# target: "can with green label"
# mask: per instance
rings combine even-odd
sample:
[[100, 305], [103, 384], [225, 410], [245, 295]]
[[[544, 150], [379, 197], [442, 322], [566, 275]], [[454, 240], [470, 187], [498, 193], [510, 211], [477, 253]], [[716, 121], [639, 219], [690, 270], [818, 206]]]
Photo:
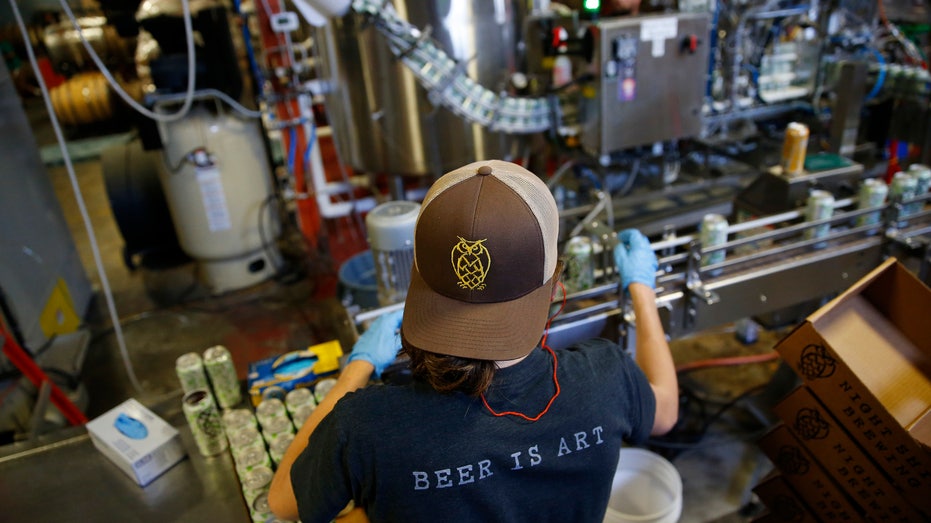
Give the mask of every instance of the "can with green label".
[[239, 404], [242, 398], [240, 385], [234, 363], [228, 350], [222, 344], [206, 349], [203, 356], [204, 365], [209, 376], [219, 406], [223, 408], [229, 408]]
[[300, 387], [288, 392], [285, 398], [285, 403], [288, 413], [292, 415], [301, 407], [305, 405], [315, 405], [313, 394], [308, 388]]
[[260, 467], [272, 468], [272, 463], [264, 445], [260, 447], [250, 447], [243, 451], [235, 460], [237, 472], [242, 480], [249, 472]]
[[182, 355], [176, 359], [176, 372], [184, 393], [186, 394], [199, 389], [205, 389], [209, 390], [210, 387], [206, 376], [203, 362], [201, 356], [195, 352], [191, 352]]
[[269, 490], [274, 474], [270, 467], [265, 467], [259, 466], [247, 472], [242, 476], [241, 481], [242, 489], [244, 497], [248, 505], [252, 506], [255, 500]]
[[[805, 213], [805, 220], [811, 222], [828, 219], [833, 216], [834, 208], [834, 197], [830, 192], [822, 190], [814, 190], [809, 193]], [[826, 223], [805, 229], [804, 238], [808, 240], [827, 237], [830, 233], [831, 227], [830, 223]], [[815, 245], [817, 249], [825, 246], [826, 242], [822, 242]]]
[[260, 425], [263, 429], [272, 419], [279, 418], [287, 418], [287, 411], [283, 401], [275, 398], [262, 400], [256, 408], [256, 417]]
[[200, 453], [204, 456], [212, 456], [225, 451], [228, 447], [228, 443], [219, 411], [209, 391], [205, 389], [198, 389], [186, 394], [182, 399], [182, 408]]
[[566, 273], [564, 283], [569, 293], [578, 292], [592, 288], [594, 284], [594, 266], [593, 245], [590, 238], [581, 236], [570, 238], [565, 247], [566, 259]]
[[270, 445], [277, 439], [286, 434], [290, 435], [294, 433], [294, 428], [291, 421], [288, 417], [272, 418], [267, 425], [263, 425], [262, 432], [264, 440]]
[[[720, 214], [709, 213], [703, 216], [700, 228], [700, 240], [703, 251], [725, 244], [728, 238], [728, 223], [725, 217]], [[721, 263], [725, 260], [726, 254], [724, 248], [708, 254], [703, 253], [701, 265], [706, 266]]]
[[[890, 198], [898, 202], [911, 199], [916, 196], [918, 186], [918, 182], [917, 178], [906, 172], [898, 172], [893, 177], [890, 187]], [[912, 209], [911, 204], [902, 204], [900, 210], [896, 219], [901, 220], [910, 214]]]
[[[915, 197], [926, 195], [931, 187], [931, 167], [921, 164], [913, 164], [909, 166], [908, 172], [915, 180], [916, 185], [915, 190]], [[921, 212], [924, 207], [926, 202], [916, 202], [911, 205], [909, 214]]]
[[292, 433], [282, 434], [282, 435], [276, 439], [270, 445], [269, 452], [272, 462], [277, 466], [283, 458], [285, 453], [293, 441], [295, 437]]
[[[888, 193], [888, 187], [883, 180], [874, 178], [863, 180], [858, 193], [858, 209], [863, 209], [879, 207], [884, 204]], [[865, 214], [858, 217], [857, 222], [857, 226], [873, 225], [877, 225], [882, 221], [881, 210], [876, 212]]]

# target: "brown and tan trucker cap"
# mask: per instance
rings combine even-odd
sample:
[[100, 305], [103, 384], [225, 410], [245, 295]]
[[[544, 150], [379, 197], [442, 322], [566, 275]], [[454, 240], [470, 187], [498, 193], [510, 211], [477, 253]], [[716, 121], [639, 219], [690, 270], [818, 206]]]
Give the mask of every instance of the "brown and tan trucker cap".
[[515, 164], [498, 160], [472, 162], [439, 178], [425, 195], [415, 229], [413, 270], [403, 318], [404, 337], [413, 345], [428, 352], [485, 360], [508, 360], [525, 356], [536, 346], [543, 334], [552, 293], [551, 281], [557, 264], [558, 210], [549, 189], [536, 175]]

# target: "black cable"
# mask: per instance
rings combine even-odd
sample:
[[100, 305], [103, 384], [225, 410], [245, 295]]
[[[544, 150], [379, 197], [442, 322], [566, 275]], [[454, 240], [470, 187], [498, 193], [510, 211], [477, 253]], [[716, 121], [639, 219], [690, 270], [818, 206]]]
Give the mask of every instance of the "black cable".
[[678, 429], [689, 420], [680, 417], [680, 421], [670, 434], [661, 438], [651, 438], [647, 440], [647, 445], [661, 448], [677, 450], [688, 450], [706, 448], [731, 443], [753, 441], [765, 433], [768, 427], [739, 437], [731, 438], [719, 438], [709, 441], [705, 440], [710, 428], [721, 419], [723, 415], [746, 399], [766, 389], [766, 384], [762, 384], [747, 389], [722, 405], [709, 416], [706, 410], [706, 401], [700, 398], [687, 388], [683, 388], [682, 395], [686, 399], [690, 397], [696, 399], [700, 411], [698, 421], [700, 427], [689, 434], [684, 434]]

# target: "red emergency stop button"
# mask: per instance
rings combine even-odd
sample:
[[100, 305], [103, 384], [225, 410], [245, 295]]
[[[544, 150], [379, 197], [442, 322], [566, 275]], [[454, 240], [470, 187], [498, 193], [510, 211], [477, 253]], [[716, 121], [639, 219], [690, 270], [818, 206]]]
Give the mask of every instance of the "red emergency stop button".
[[691, 54], [693, 54], [696, 52], [700, 42], [697, 36], [693, 34], [685, 37], [682, 42], [681, 48]]

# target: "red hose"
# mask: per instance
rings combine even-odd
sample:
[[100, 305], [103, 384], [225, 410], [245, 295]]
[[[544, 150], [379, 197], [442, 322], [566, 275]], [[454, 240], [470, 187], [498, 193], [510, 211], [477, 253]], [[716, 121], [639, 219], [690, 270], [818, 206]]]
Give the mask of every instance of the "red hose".
[[696, 370], [709, 368], [770, 362], [779, 358], [779, 354], [775, 352], [771, 352], [765, 354], [716, 358], [701, 360], [685, 363], [676, 367], [676, 373], [684, 373]]

